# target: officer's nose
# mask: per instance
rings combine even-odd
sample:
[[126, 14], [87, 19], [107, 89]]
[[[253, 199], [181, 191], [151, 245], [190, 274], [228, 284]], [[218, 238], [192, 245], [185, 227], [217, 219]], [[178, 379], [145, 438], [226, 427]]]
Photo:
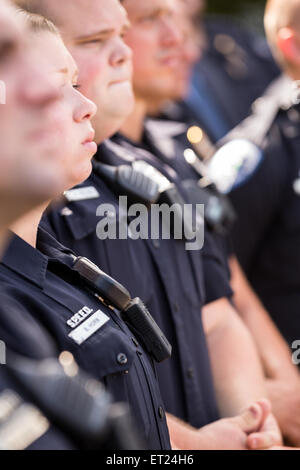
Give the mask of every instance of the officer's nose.
[[181, 44], [183, 40], [183, 35], [175, 21], [172, 17], [168, 17], [163, 19], [162, 37], [161, 35], [163, 45], [168, 47], [172, 47], [177, 46]]
[[126, 45], [122, 38], [118, 38], [115, 45], [110, 58], [110, 62], [113, 67], [117, 67], [120, 66], [129, 61], [131, 61], [132, 57], [132, 51], [130, 47]]
[[80, 93], [78, 93], [77, 97], [78, 103], [74, 111], [74, 118], [75, 122], [81, 122], [85, 120], [90, 120], [94, 117], [97, 112], [97, 106], [91, 101], [85, 97]]

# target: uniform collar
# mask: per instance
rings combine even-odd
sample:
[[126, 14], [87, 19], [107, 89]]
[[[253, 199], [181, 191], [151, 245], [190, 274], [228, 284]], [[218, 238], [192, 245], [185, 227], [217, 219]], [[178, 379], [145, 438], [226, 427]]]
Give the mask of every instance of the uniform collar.
[[37, 248], [34, 248], [15, 234], [12, 234], [12, 238], [2, 260], [2, 264], [43, 289], [46, 279], [46, 275], [49, 261], [54, 260], [72, 267], [74, 262], [73, 253], [68, 249], [64, 247], [51, 236], [48, 232], [39, 227], [37, 239]]
[[128, 138], [121, 134], [117, 132], [111, 139], [106, 141], [98, 148], [98, 152], [94, 158], [97, 161], [111, 165], [118, 166], [122, 164], [131, 165], [134, 161], [144, 159], [149, 161], [153, 160], [154, 156], [141, 144], [137, 144]]
[[185, 135], [188, 129], [187, 125], [179, 122], [165, 121], [149, 118], [145, 121], [144, 136], [144, 141], [146, 146], [150, 148], [151, 151], [164, 161], [167, 159], [167, 161], [174, 159], [178, 154], [178, 143], [175, 138], [182, 135]]
[[162, 138], [172, 138], [180, 136], [186, 133], [188, 127], [185, 123], [167, 120], [155, 119], [147, 118], [145, 122], [145, 130], [156, 136], [161, 139]]
[[72, 251], [61, 244], [51, 235], [47, 231], [41, 227], [39, 227], [37, 238], [37, 247], [40, 253], [47, 257], [48, 259], [58, 261], [72, 268], [74, 263], [74, 259], [75, 255]]
[[32, 283], [36, 284], [39, 287], [43, 288], [45, 282], [48, 263], [48, 258], [38, 250], [34, 248], [22, 239], [13, 233], [12, 238], [8, 247], [2, 259], [1, 263], [13, 271], [25, 278]]
[[135, 160], [135, 156], [133, 152], [125, 147], [121, 142], [122, 138], [121, 134], [116, 134], [114, 137], [106, 141], [98, 147], [98, 151], [94, 158], [95, 161], [110, 165], [117, 166], [121, 164], [131, 164]]
[[300, 106], [293, 103], [295, 96], [295, 83], [289, 77], [282, 75], [271, 83], [267, 89], [264, 95], [256, 100], [253, 105], [253, 113], [235, 128], [223, 139], [218, 143], [218, 147], [220, 147], [229, 141], [237, 139], [245, 138], [260, 147], [264, 147], [265, 139], [268, 132], [277, 118], [282, 112], [286, 114], [291, 109], [296, 109]]

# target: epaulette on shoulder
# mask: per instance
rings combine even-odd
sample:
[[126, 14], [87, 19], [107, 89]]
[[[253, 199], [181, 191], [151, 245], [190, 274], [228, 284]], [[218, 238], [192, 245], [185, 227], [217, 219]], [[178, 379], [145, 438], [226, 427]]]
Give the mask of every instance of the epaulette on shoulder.
[[268, 132], [281, 110], [289, 110], [294, 104], [295, 94], [299, 92], [292, 81], [287, 77], [283, 75], [273, 81], [264, 94], [252, 104], [253, 113], [243, 121], [220, 141], [219, 141], [217, 145], [219, 149], [226, 143], [236, 139], [246, 139], [259, 147], [261, 147]]
[[261, 98], [257, 100], [253, 107], [253, 113], [217, 144], [218, 151], [210, 158], [207, 164], [208, 168], [208, 173], [211, 179], [222, 193], [228, 193], [240, 186], [244, 185], [258, 169], [264, 159], [264, 145], [265, 138], [281, 110], [287, 111], [294, 106], [295, 91], [295, 87], [292, 81], [285, 76], [281, 76], [272, 83]]

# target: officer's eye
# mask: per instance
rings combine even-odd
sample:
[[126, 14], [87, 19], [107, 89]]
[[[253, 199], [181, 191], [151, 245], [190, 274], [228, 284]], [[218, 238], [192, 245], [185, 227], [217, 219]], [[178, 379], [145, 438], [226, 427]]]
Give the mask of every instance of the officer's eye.
[[150, 14], [144, 16], [139, 19], [139, 22], [152, 22], [164, 16], [165, 15], [165, 11], [161, 10], [158, 10]]
[[155, 20], [158, 16], [157, 14], [153, 14], [151, 15], [145, 16], [139, 19], [141, 20], [138, 21], [143, 22], [150, 22]]
[[81, 85], [77, 84], [73, 84], [73, 88], [77, 90], [79, 90], [81, 87]]
[[80, 44], [84, 46], [96, 45], [100, 45], [104, 43], [105, 42], [105, 38], [94, 38], [96, 39], [92, 39], [83, 43]]

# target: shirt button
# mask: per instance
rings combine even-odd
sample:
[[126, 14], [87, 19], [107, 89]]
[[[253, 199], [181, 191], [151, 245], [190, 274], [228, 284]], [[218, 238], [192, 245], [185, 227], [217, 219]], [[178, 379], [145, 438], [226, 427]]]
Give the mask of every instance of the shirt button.
[[178, 313], [180, 309], [179, 304], [176, 302], [174, 305], [174, 309], [176, 313]]
[[160, 243], [159, 240], [152, 240], [153, 246], [158, 249], [160, 247]]
[[163, 420], [165, 416], [164, 409], [160, 406], [158, 410], [158, 414], [160, 419]]
[[119, 353], [121, 354], [118, 354], [117, 359], [118, 364], [122, 365], [126, 365], [128, 361], [128, 360], [127, 356], [123, 353]]
[[194, 372], [193, 368], [188, 368], [187, 373], [188, 378], [192, 379], [193, 377], [194, 379]]

